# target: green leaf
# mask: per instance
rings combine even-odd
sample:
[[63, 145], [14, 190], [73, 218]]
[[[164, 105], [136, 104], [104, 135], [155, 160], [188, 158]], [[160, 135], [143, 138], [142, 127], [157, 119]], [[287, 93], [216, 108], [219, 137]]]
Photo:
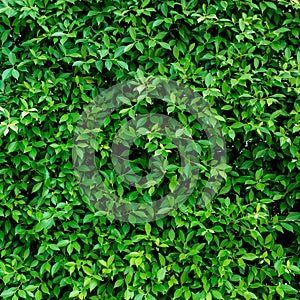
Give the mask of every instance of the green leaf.
[[114, 54], [114, 58], [116, 58], [122, 55], [124, 52], [125, 47], [123, 46], [120, 47], [116, 50]]
[[163, 23], [163, 19], [159, 19], [153, 22], [153, 27], [156, 27]]
[[12, 72], [12, 76], [16, 79], [18, 80], [20, 75], [19, 71], [15, 69], [13, 69]]
[[63, 247], [67, 246], [70, 242], [70, 240], [60, 240], [57, 245], [59, 247]]
[[69, 114], [64, 114], [60, 119], [59, 123], [61, 123], [67, 121], [69, 118]]
[[274, 10], [277, 10], [277, 6], [272, 2], [264, 2], [268, 7]]
[[43, 182], [38, 182], [40, 183], [35, 184], [33, 187], [31, 192], [33, 193], [39, 190], [40, 190], [41, 186], [42, 186]]
[[39, 289], [35, 294], [35, 298], [33, 299], [37, 300], [41, 300], [42, 298], [42, 293]]
[[276, 288], [276, 292], [282, 297], [284, 297], [284, 291], [280, 288], [282, 287], [278, 286]]
[[215, 290], [213, 290], [211, 291], [214, 298], [215, 299], [224, 299], [222, 295], [219, 291]]
[[3, 81], [9, 78], [12, 74], [13, 69], [11, 68], [4, 70], [4, 72], [2, 74], [2, 79]]
[[206, 232], [205, 234], [205, 238], [209, 244], [212, 240], [213, 238], [213, 236], [210, 232]]
[[166, 268], [162, 268], [158, 270], [157, 274], [157, 278], [159, 282], [163, 280], [164, 280], [166, 273]]
[[113, 63], [112, 62], [111, 60], [106, 60], [105, 62], [105, 66], [110, 72]]
[[223, 266], [226, 266], [230, 265], [231, 261], [230, 259], [225, 259], [223, 262]]
[[223, 186], [219, 193], [220, 195], [225, 194], [227, 194], [231, 189], [231, 184], [227, 184], [229, 185], [225, 185], [224, 188]]
[[92, 276], [93, 276], [93, 273], [91, 269], [87, 266], [83, 266], [82, 268], [85, 274]]
[[176, 59], [180, 58], [179, 57], [179, 50], [177, 46], [174, 46], [173, 49], [173, 54]]
[[136, 32], [134, 28], [133, 27], [129, 27], [128, 30], [129, 33], [133, 41], [137, 40], [136, 39]]
[[115, 282], [114, 287], [115, 288], [122, 286], [124, 282], [124, 279], [119, 279]]
[[283, 284], [285, 285], [280, 285], [280, 287], [285, 293], [290, 294], [298, 294], [298, 291], [294, 288], [291, 286], [287, 284]]
[[216, 232], [224, 232], [223, 227], [222, 227], [218, 225], [217, 225], [213, 227], [212, 226], [212, 230]]
[[135, 43], [132, 43], [130, 44], [126, 46], [125, 45], [124, 52], [125, 53], [129, 51], [133, 48], [134, 44]]
[[171, 48], [169, 44], [164, 42], [159, 42], [160, 45], [164, 48], [168, 50], [171, 50]]
[[79, 290], [75, 290], [71, 292], [69, 296], [69, 298], [72, 298], [77, 296], [81, 293], [80, 292]]
[[144, 52], [144, 45], [140, 42], [138, 42], [138, 44], [137, 42], [135, 46], [138, 51], [142, 53]]
[[16, 141], [11, 143], [10, 143], [8, 147], [8, 153], [10, 153], [16, 151], [18, 148], [18, 142]]
[[145, 224], [145, 229], [147, 236], [149, 236], [151, 232], [151, 225], [148, 223]]
[[165, 17], [167, 16], [168, 12], [168, 8], [167, 3], [162, 3], [161, 8], [161, 10]]
[[59, 269], [61, 265], [61, 262], [57, 262], [52, 266], [51, 271], [51, 275], [53, 276]]
[[245, 260], [250, 260], [250, 261], [254, 260], [258, 258], [257, 255], [256, 255], [252, 253], [246, 253], [248, 254], [244, 254], [241, 258]]
[[16, 61], [16, 55], [12, 52], [10, 52], [8, 56], [8, 58], [11, 64], [14, 65], [15, 65]]
[[56, 32], [52, 34], [52, 37], [56, 37], [63, 36], [66, 34], [63, 32]]
[[44, 229], [49, 229], [54, 223], [53, 219], [51, 217], [50, 219], [44, 220], [43, 220], [36, 225], [35, 228], [35, 232], [39, 232], [43, 230]]
[[274, 33], [280, 34], [278, 33], [284, 33], [290, 31], [290, 29], [285, 27], [281, 27], [281, 28], [275, 30]]
[[127, 63], [123, 61], [117, 61], [118, 65], [127, 70], [129, 70], [129, 67]]
[[245, 30], [245, 24], [243, 19], [239, 19], [239, 27], [242, 32]]
[[174, 294], [174, 298], [172, 299], [175, 299], [180, 298], [183, 292], [182, 288], [180, 288], [176, 290]]
[[170, 229], [168, 235], [169, 238], [172, 242], [175, 238], [175, 233], [173, 229]]
[[293, 232], [294, 231], [293, 226], [290, 225], [290, 224], [282, 222], [282, 223], [279, 224], [287, 230], [291, 232]]
[[207, 87], [210, 87], [212, 85], [213, 81], [213, 76], [209, 73], [208, 73], [205, 78], [205, 83]]
[[6, 298], [6, 297], [10, 297], [17, 291], [17, 287], [12, 287], [10, 288], [5, 290], [1, 293], [1, 297]]
[[290, 212], [286, 218], [285, 217], [285, 221], [299, 221], [300, 223], [300, 213], [298, 212]]

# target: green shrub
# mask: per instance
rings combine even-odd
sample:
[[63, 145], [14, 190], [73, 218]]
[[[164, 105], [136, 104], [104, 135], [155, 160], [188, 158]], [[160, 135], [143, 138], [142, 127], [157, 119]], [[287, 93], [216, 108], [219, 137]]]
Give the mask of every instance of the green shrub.
[[[279, 1], [178, 1], [40, 0], [3, 0], [0, 5], [0, 59], [1, 63], [0, 98], [0, 292], [3, 299], [135, 299], [299, 299], [300, 271], [300, 172], [300, 46], [300, 4], [298, 0]], [[222, 186], [209, 205], [199, 209], [202, 182], [187, 201], [167, 217], [145, 224], [119, 221], [93, 208], [79, 187], [72, 163], [73, 135], [84, 108], [100, 93], [118, 83], [144, 76], [160, 77], [182, 83], [199, 93], [218, 115], [226, 143], [228, 165]], [[156, 191], [134, 191], [119, 183], [111, 171], [110, 149], [102, 135], [97, 149], [98, 165], [105, 170], [103, 177], [117, 186], [116, 193], [123, 193], [122, 189], [134, 199], [148, 201], [169, 191], [175, 169]], [[172, 115], [186, 126], [190, 125], [195, 138], [206, 152], [207, 142], [202, 140], [201, 131], [188, 115], [176, 108]], [[145, 151], [147, 140], [142, 138], [136, 143], [132, 158], [142, 170], [152, 153]], [[108, 119], [105, 134], [111, 138], [119, 125], [134, 112], [114, 113]], [[139, 109], [151, 112], [168, 113], [168, 106], [162, 101], [155, 99]], [[164, 137], [153, 139], [153, 151], [171, 143]], [[167, 159], [178, 163], [178, 153], [171, 151]]]

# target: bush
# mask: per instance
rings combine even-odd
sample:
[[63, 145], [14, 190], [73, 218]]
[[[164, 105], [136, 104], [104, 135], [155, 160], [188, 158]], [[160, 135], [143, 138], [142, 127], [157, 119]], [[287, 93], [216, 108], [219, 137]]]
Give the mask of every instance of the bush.
[[[300, 135], [300, 50], [299, 46], [300, 20], [300, 1], [206, 1], [176, 1], [40, 0], [3, 0], [0, 6], [1, 73], [0, 88], [0, 163], [0, 217], [0, 291], [3, 299], [135, 299], [299, 299], [300, 269], [300, 204]], [[149, 76], [160, 77], [183, 84], [201, 94], [216, 114], [226, 141], [227, 163], [221, 188], [210, 203], [200, 209], [201, 189], [210, 169], [206, 159], [198, 185], [191, 197], [168, 216], [150, 223], [122, 222], [94, 208], [79, 188], [72, 161], [73, 138], [76, 126], [85, 107], [100, 93], [120, 82]], [[97, 153], [97, 163], [107, 184], [112, 184], [119, 195], [126, 194], [130, 200], [149, 201], [169, 192], [178, 174], [176, 167], [170, 169], [162, 185], [154, 189], [135, 190], [119, 182], [112, 171], [111, 150], [104, 137], [111, 138], [122, 122], [138, 112], [170, 113], [191, 130], [196, 143], [202, 147], [202, 159], [209, 155], [208, 144], [196, 122], [178, 106], [171, 111], [170, 105], [158, 99], [146, 101], [135, 112], [128, 103], [108, 118], [105, 130], [94, 147]], [[155, 137], [149, 145], [147, 139], [140, 138], [132, 149], [131, 156], [137, 170], [145, 173], [147, 159], [156, 151], [170, 147], [169, 151], [160, 151], [174, 166], [180, 157], [166, 136]]]

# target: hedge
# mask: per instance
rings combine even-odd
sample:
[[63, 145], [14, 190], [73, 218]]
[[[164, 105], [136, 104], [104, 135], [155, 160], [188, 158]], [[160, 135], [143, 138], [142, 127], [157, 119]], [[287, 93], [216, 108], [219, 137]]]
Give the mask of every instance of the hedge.
[[[198, 1], [40, 0], [3, 0], [0, 5], [0, 66], [1, 70], [0, 91], [0, 290], [2, 299], [162, 299], [269, 299], [300, 299], [300, 150], [300, 43], [300, 4], [298, 0], [258, 1], [254, 0]], [[144, 175], [149, 173], [148, 161], [151, 157], [162, 156], [169, 164], [162, 183], [154, 187], [134, 188], [122, 182], [113, 169], [110, 141], [120, 128], [137, 114], [156, 113], [171, 116], [188, 129], [201, 153], [200, 177], [191, 196], [165, 217], [146, 223], [119, 219], [92, 205], [80, 187], [73, 163], [74, 138], [82, 113], [97, 96], [118, 84], [132, 80], [147, 82], [148, 78], [159, 78], [178, 83], [200, 94], [218, 119], [226, 145], [227, 161], [224, 171], [216, 171], [222, 178], [222, 185], [208, 204], [201, 206], [201, 195], [214, 163], [209, 148], [209, 142], [198, 122], [184, 108], [159, 99], [144, 98], [138, 107], [132, 98], [105, 118], [105, 125], [89, 146], [96, 152], [96, 161], [102, 180], [119, 196], [127, 197], [129, 202], [151, 202], [172, 191], [180, 175], [180, 154], [167, 134], [158, 136], [147, 134], [136, 139], [129, 152], [134, 172]]]

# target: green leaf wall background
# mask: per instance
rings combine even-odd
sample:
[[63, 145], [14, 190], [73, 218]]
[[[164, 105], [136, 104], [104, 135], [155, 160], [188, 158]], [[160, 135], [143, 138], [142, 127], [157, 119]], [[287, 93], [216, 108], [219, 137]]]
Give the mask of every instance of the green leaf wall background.
[[[29, 0], [3, 0], [0, 5], [0, 169], [0, 290], [2, 299], [148, 299], [269, 299], [300, 299], [300, 204], [300, 96], [300, 1], [265, 1], [247, 0], [209, 1]], [[113, 85], [140, 75], [163, 77], [181, 82], [199, 92], [219, 115], [227, 145], [228, 167], [222, 189], [212, 203], [199, 211], [197, 207], [198, 192], [169, 217], [149, 224], [137, 225], [115, 221], [92, 209], [81, 195], [72, 167], [72, 135], [84, 106], [102, 91]], [[100, 147], [100, 165], [106, 166], [110, 153], [109, 148], [104, 145]], [[115, 115], [106, 125], [112, 133], [121, 116]], [[140, 193], [132, 193], [130, 199], [136, 199]]]

